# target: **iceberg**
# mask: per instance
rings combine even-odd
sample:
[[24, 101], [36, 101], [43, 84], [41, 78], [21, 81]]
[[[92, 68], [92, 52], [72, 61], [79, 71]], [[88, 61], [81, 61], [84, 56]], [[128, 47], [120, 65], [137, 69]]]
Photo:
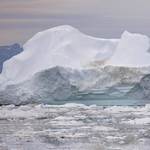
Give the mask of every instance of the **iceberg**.
[[3, 69], [0, 75], [0, 104], [14, 104], [16, 105], [32, 103], [42, 103], [49, 104], [54, 101], [61, 100], [69, 100], [76, 99], [81, 100], [90, 99], [122, 99], [129, 98], [130, 94], [140, 81], [144, 76], [150, 73], [150, 66], [149, 68], [150, 60], [150, 41], [148, 37], [144, 35], [132, 34], [126, 31], [122, 34], [121, 39], [101, 39], [88, 36], [83, 34], [76, 29], [70, 26], [65, 25], [46, 30], [38, 33], [29, 40], [23, 47], [24, 51], [4, 63]]

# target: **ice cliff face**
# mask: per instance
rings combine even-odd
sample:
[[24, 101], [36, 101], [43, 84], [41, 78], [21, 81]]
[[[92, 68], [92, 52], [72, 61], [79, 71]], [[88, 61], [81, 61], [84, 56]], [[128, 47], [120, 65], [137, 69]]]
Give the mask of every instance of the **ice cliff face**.
[[66, 100], [77, 99], [81, 100], [88, 99], [106, 99], [125, 98], [127, 92], [129, 92], [132, 87], [140, 80], [141, 74], [147, 74], [148, 72], [146, 67], [140, 68], [136, 68], [114, 67], [109, 66], [102, 68], [80, 69], [76, 69], [61, 67], [56, 66], [52, 68], [41, 71], [37, 73], [31, 78], [22, 82], [15, 84], [8, 85], [2, 88], [0, 92], [0, 103], [3, 104], [18, 104], [16, 105], [31, 103], [42, 103], [49, 104], [56, 100]]
[[138, 83], [143, 76], [150, 73], [149, 67], [150, 61], [149, 46], [150, 48], [149, 38], [146, 36], [124, 32], [120, 40], [116, 39], [112, 39], [108, 40], [104, 39], [99, 39], [84, 35], [74, 28], [69, 26], [62, 26], [54, 28], [38, 33], [24, 45], [24, 51], [20, 54], [5, 62], [3, 70], [0, 76], [0, 84], [1, 88], [0, 93], [0, 104], [8, 104], [12, 103], [14, 104], [39, 103], [49, 103], [56, 100], [79, 99], [102, 99], [125, 98], [127, 97], [127, 93]]
[[134, 99], [150, 99], [150, 75], [148, 75], [144, 76], [141, 80], [140, 83], [139, 83], [133, 88], [131, 90], [128, 94], [128, 97], [131, 98], [132, 97]]

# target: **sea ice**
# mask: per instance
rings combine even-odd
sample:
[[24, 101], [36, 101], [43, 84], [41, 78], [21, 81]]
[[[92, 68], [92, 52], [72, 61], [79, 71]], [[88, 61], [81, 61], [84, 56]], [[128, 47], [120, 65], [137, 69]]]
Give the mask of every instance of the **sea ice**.
[[[0, 106], [0, 142], [0, 149], [29, 149], [38, 150], [36, 149], [46, 150], [50, 149], [57, 150], [76, 150], [80, 149], [85, 150], [92, 150], [96, 149], [101, 150], [101, 149], [106, 150], [110, 149], [111, 150], [121, 149], [126, 150], [148, 150], [150, 146], [150, 136], [149, 134], [150, 130], [149, 126], [150, 120], [150, 113], [149, 106], [140, 106], [136, 107], [126, 106], [114, 106], [116, 107], [109, 106], [105, 107], [99, 106], [86, 106], [82, 104], [75, 104], [71, 104], [61, 105], [34, 105], [16, 106], [12, 105], [4, 106]], [[136, 112], [140, 112], [140, 114], [136, 114]]]

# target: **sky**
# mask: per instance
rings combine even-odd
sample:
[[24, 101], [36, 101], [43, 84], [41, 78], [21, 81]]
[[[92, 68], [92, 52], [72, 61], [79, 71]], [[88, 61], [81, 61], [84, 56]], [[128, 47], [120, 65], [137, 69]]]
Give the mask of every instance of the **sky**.
[[92, 36], [99, 38], [120, 38], [123, 32], [126, 30], [132, 33], [138, 33], [146, 35], [150, 37], [150, 0], [0, 0], [0, 46], [7, 45], [11, 45], [18, 42], [21, 46], [27, 42], [32, 36], [38, 32], [57, 26], [64, 25], [70, 25], [76, 28], [83, 33]]

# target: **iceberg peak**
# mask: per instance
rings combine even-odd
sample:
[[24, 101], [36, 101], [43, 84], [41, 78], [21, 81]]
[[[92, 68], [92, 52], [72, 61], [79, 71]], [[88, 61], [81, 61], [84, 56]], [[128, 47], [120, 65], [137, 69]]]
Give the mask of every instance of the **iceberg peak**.
[[149, 66], [150, 64], [150, 55], [148, 51], [149, 51], [150, 47], [150, 40], [147, 36], [138, 34], [132, 34], [126, 31], [122, 34], [121, 39], [117, 48], [114, 55], [111, 58], [105, 65], [119, 66], [132, 67], [138, 67]]

